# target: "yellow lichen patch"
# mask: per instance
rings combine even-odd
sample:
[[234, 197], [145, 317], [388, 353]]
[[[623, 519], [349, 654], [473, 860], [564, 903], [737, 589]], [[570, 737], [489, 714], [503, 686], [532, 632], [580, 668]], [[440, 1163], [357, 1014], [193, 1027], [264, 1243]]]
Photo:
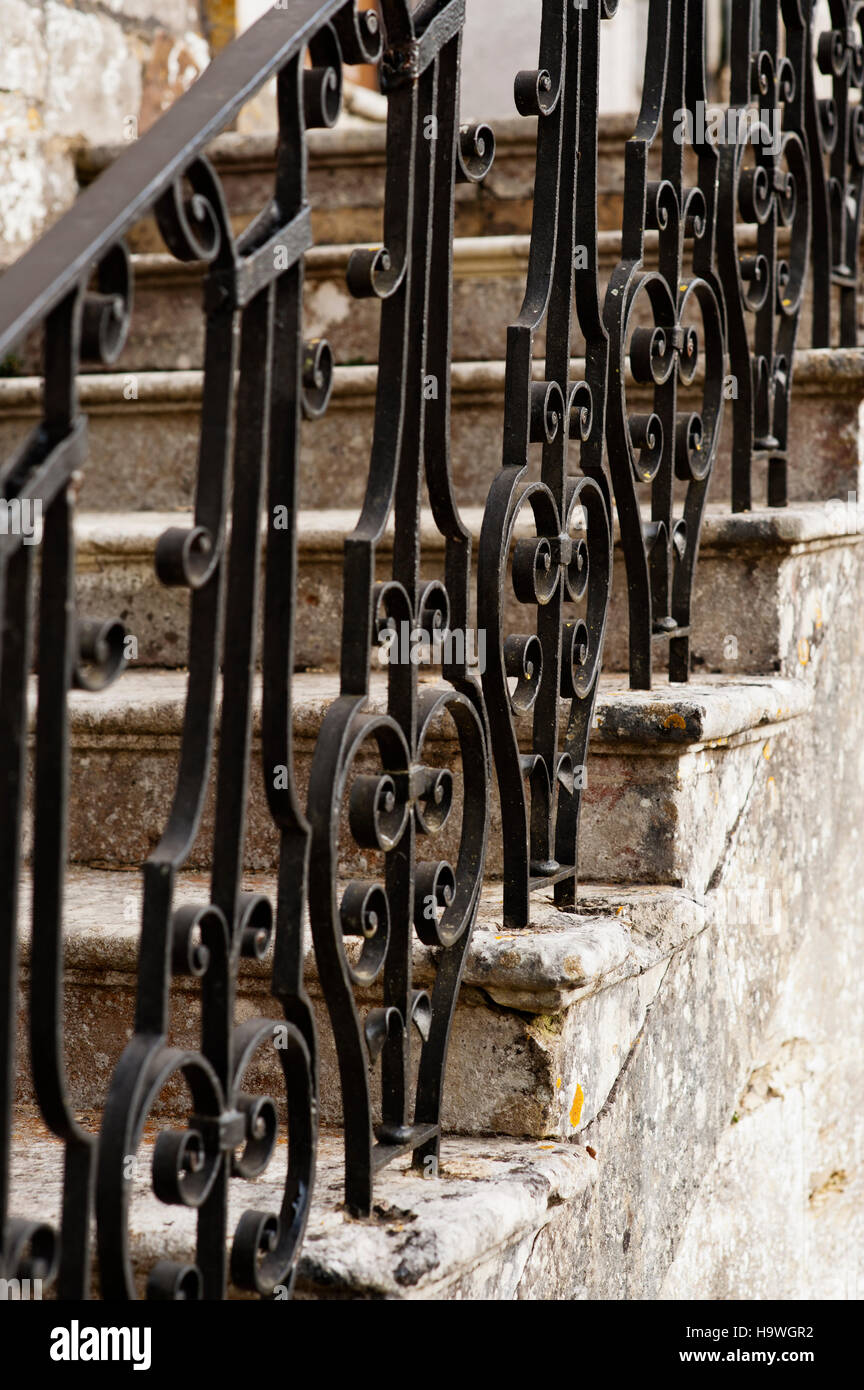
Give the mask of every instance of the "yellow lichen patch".
[[770, 741], [765, 744], [763, 751], [763, 756], [766, 760], [770, 760], [771, 754], [771, 746]]
[[556, 1089], [560, 1089], [563, 1083], [562, 1077], [558, 1076], [555, 1083]]
[[236, 0], [204, 0], [202, 7], [202, 16], [204, 23], [205, 35], [209, 42], [211, 53], [215, 54], [227, 45], [235, 36], [237, 32]]
[[539, 1144], [537, 1149], [548, 1151], [554, 1151], [557, 1149], [557, 1145], [551, 1144]]
[[810, 646], [809, 641], [805, 638], [800, 638], [797, 649], [799, 662], [803, 666], [808, 664], [810, 657]]
[[584, 1103], [584, 1093], [581, 1085], [577, 1085], [569, 1115], [570, 1124], [575, 1128], [579, 1124]]
[[668, 728], [675, 727], [683, 730], [686, 729], [686, 722], [683, 716], [676, 712], [669, 714], [663, 722], [663, 727]]
[[814, 626], [818, 629], [822, 628], [823, 622], [821, 608], [819, 604], [815, 604], [814, 622]]

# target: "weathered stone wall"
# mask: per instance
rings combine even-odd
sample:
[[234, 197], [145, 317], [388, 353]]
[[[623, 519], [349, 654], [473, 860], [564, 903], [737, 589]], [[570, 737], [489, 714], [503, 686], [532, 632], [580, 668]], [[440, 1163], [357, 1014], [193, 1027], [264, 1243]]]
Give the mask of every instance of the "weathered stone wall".
[[197, 0], [2, 0], [3, 40], [0, 46], [0, 214], [0, 265], [16, 258], [76, 197], [74, 154], [79, 145], [133, 140], [192, 82], [208, 61], [210, 51], [202, 33]]
[[[860, 617], [864, 580], [864, 547], [851, 536], [812, 553], [798, 581], [797, 616], [790, 605], [786, 668], [797, 667], [815, 694], [811, 711], [765, 741], [712, 887], [703, 900], [708, 912], [705, 928], [671, 958], [650, 999], [607, 1103], [581, 1136], [597, 1152], [598, 1180], [579, 1213], [561, 1211], [534, 1247], [519, 1295], [650, 1299], [860, 1299], [864, 1293], [864, 1140], [860, 1040], [864, 1026], [864, 993], [859, 962], [864, 891], [861, 875], [861, 814], [864, 761], [857, 693], [864, 650]], [[757, 884], [772, 892], [770, 912], [741, 910]], [[709, 826], [704, 820], [680, 828], [693, 845]], [[599, 1055], [604, 1043], [602, 1022], [592, 1036]], [[806, 666], [798, 654], [803, 636], [809, 648]], [[818, 612], [815, 639], [805, 614]]]

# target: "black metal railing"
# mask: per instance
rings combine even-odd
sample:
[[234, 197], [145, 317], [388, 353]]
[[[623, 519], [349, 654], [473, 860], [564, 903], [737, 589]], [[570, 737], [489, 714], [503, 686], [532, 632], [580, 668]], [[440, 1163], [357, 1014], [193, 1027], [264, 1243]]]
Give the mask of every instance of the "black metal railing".
[[[435, 640], [470, 631], [473, 541], [457, 507], [449, 452], [454, 200], [457, 182], [484, 180], [494, 155], [492, 131], [459, 125], [459, 72], [465, 0], [380, 0], [380, 20], [345, 0], [284, 0], [223, 52], [190, 91], [0, 281], [0, 359], [37, 330], [43, 336], [44, 388], [41, 421], [0, 470], [6, 516], [38, 502], [45, 519], [41, 547], [31, 547], [8, 523], [0, 537], [0, 960], [0, 1148], [1, 1278], [56, 1278], [62, 1299], [92, 1291], [90, 1220], [96, 1214], [99, 1292], [105, 1297], [223, 1297], [230, 1285], [274, 1298], [290, 1293], [313, 1188], [317, 1126], [317, 1037], [304, 982], [303, 918], [307, 909], [342, 1082], [347, 1206], [357, 1216], [370, 1212], [375, 1170], [405, 1152], [427, 1174], [437, 1171], [443, 1081], [451, 1023], [484, 878], [493, 763], [501, 807], [505, 923], [527, 926], [532, 891], [551, 888], [562, 910], [576, 907], [579, 812], [610, 597], [615, 516], [627, 574], [630, 684], [649, 689], [658, 648], [674, 682], [687, 680], [694, 569], [725, 408], [732, 412], [731, 507], [750, 508], [755, 471], [766, 466], [769, 503], [787, 501], [788, 412], [798, 323], [809, 286], [814, 345], [831, 342], [831, 293], [839, 292], [839, 342], [855, 343], [864, 140], [858, 96], [864, 74], [860, 3], [831, 0], [832, 32], [817, 35], [808, 0], [752, 0], [732, 7], [730, 106], [719, 113], [705, 105], [705, 0], [650, 0], [642, 108], [622, 154], [621, 256], [604, 288], [596, 253], [599, 52], [617, 22], [615, 0], [543, 0], [538, 69], [516, 75], [516, 106], [537, 121], [534, 216], [524, 300], [507, 334], [501, 473], [491, 481], [476, 562], [478, 626], [486, 632], [488, 664], [482, 673], [463, 642], [441, 644], [438, 682], [420, 681], [415, 660], [377, 661], [382, 645], [406, 628]], [[75, 384], [82, 363], [117, 361], [130, 321], [133, 285], [124, 234], [151, 209], [172, 255], [205, 264], [206, 345], [194, 519], [163, 534], [154, 558], [161, 583], [189, 589], [188, 682], [172, 812], [144, 870], [135, 1026], [108, 1088], [98, 1137], [80, 1122], [64, 1067], [63, 972], [70, 688], [99, 691], [123, 674], [123, 624], [76, 611], [74, 497], [89, 451]], [[388, 107], [383, 245], [356, 249], [346, 272], [351, 293], [381, 300], [377, 388], [364, 505], [345, 543], [340, 676], [316, 739], [305, 803], [295, 774], [293, 641], [297, 599], [300, 423], [326, 411], [334, 371], [328, 344], [302, 338], [303, 255], [312, 243], [304, 132], [337, 120], [343, 63], [378, 63]], [[28, 1049], [38, 1110], [65, 1155], [60, 1225], [9, 1212], [23, 847], [29, 838], [33, 893]], [[265, 82], [276, 76], [279, 131], [273, 196], [239, 235], [205, 148]], [[197, 1211], [197, 1251], [186, 1263], [165, 1256], [140, 1280], [128, 1234], [135, 1159], [162, 1092], [181, 1077], [191, 1097], [185, 1125], [159, 1129], [150, 1158], [155, 1195]], [[251, 778], [260, 778], [281, 844], [274, 898], [241, 890]], [[228, 1236], [230, 1183], [265, 1171], [286, 1120], [289, 1146], [279, 1212], [245, 1211]], [[217, 788], [209, 897], [177, 906], [181, 875], [199, 831], [212, 770]], [[240, 962], [268, 952], [275, 1017], [234, 1020]], [[200, 1046], [172, 1044], [172, 980], [199, 980]], [[444, 578], [429, 578], [420, 537], [424, 489], [445, 554]], [[263, 1052], [275, 1053], [285, 1091], [280, 1102], [246, 1087]], [[38, 671], [32, 763], [32, 834], [27, 836], [28, 672]], [[414, 938], [437, 951], [434, 988], [413, 987]], [[261, 758], [253, 771], [252, 720], [260, 613]], [[385, 531], [393, 523], [392, 564], [382, 580]]]

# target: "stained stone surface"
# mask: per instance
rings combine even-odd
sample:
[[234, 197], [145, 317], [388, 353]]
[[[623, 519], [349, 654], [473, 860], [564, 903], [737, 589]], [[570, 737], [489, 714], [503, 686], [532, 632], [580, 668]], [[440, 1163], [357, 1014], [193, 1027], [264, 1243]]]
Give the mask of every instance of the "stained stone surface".
[[[810, 705], [812, 687], [806, 682], [780, 678], [740, 678], [732, 683], [713, 676], [684, 687], [658, 683], [655, 703], [632, 695], [621, 677], [603, 677], [596, 709], [597, 732], [592, 744], [597, 756], [590, 759], [581, 835], [582, 873], [586, 881], [678, 884], [702, 893], [775, 729], [779, 736]], [[186, 691], [183, 672], [131, 671], [100, 696], [73, 693], [70, 699], [71, 758], [70, 855], [73, 862], [117, 868], [142, 863], [158, 841], [171, 805]], [[304, 798], [320, 721], [338, 689], [335, 676], [308, 672], [296, 678], [294, 692], [295, 760], [299, 790]], [[273, 870], [278, 860], [278, 841], [258, 775], [251, 785], [245, 865], [252, 874]], [[461, 775], [453, 726], [448, 721], [430, 732], [424, 757], [454, 770], [454, 813], [438, 840], [442, 852], [456, 852], [461, 815]], [[490, 787], [490, 829], [486, 876], [500, 877], [502, 869], [500, 815], [494, 778]], [[214, 805], [210, 788], [200, 833], [187, 861], [192, 869], [210, 863]], [[374, 860], [346, 841], [342, 867], [346, 875], [368, 875]], [[372, 704], [386, 699], [382, 676], [371, 681]], [[258, 767], [257, 694], [252, 753]], [[681, 826], [699, 822], [698, 837], [680, 833]], [[423, 672], [420, 687], [436, 684], [435, 675]]]

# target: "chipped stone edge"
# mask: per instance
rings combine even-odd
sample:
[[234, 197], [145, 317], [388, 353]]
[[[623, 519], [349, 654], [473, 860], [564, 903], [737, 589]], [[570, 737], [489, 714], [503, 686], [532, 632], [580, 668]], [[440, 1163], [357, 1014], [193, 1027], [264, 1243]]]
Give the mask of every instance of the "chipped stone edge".
[[[490, 1000], [498, 1006], [539, 1015], [561, 1012], [589, 996], [647, 970], [669, 956], [704, 929], [710, 919], [708, 897], [700, 898], [675, 887], [617, 888], [587, 884], [580, 888], [581, 913], [561, 913], [550, 903], [538, 901], [533, 927], [509, 932], [502, 925], [499, 887], [492, 887], [481, 904], [463, 974], [463, 1003], [480, 1007]], [[86, 870], [69, 873], [66, 894], [67, 920], [78, 924], [64, 933], [66, 982], [87, 985], [97, 976], [103, 986], [134, 990], [137, 973], [139, 920], [122, 921], [124, 898], [140, 898], [140, 880], [135, 872]], [[243, 959], [240, 968], [240, 987], [246, 995], [269, 994], [270, 957], [261, 962]], [[428, 988], [435, 978], [437, 950], [414, 941], [414, 984]], [[321, 997], [308, 923], [305, 929], [305, 983], [312, 996]], [[178, 903], [206, 896], [206, 883], [180, 877]], [[30, 956], [30, 925], [23, 911], [19, 937], [22, 968], [28, 969]], [[177, 979], [175, 989], [196, 993], [196, 981]], [[29, 873], [22, 883], [22, 904], [29, 904]], [[348, 951], [359, 949], [359, 943], [346, 943]], [[79, 925], [92, 912], [93, 924]], [[104, 897], [94, 890], [99, 883]]]

